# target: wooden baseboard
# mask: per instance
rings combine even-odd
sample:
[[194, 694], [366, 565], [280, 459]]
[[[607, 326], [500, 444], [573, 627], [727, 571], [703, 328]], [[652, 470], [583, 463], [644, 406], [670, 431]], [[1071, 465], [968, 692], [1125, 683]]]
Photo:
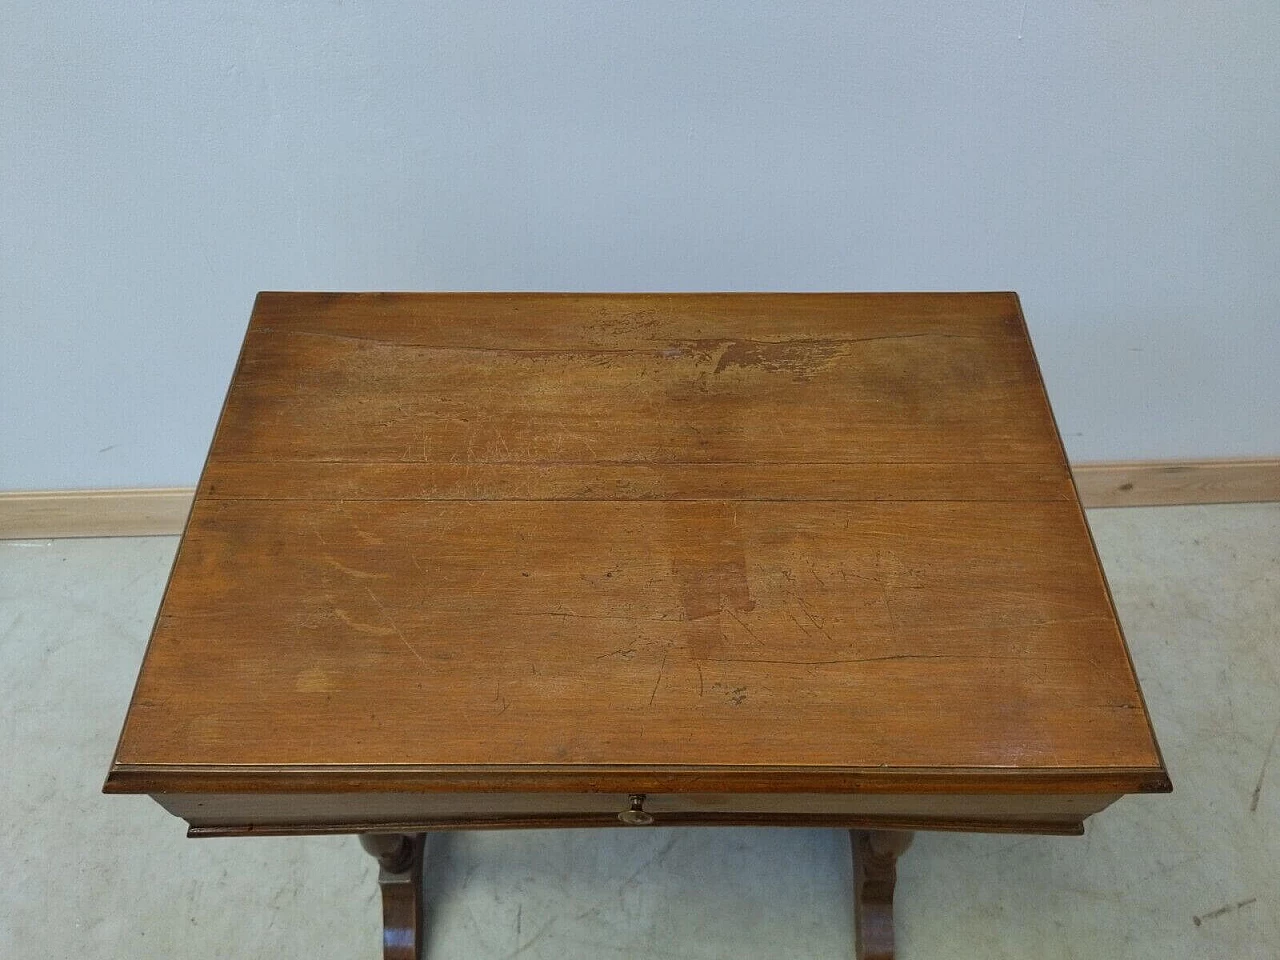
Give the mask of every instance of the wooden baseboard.
[[49, 538], [172, 535], [181, 533], [194, 494], [194, 487], [136, 489], [122, 488], [89, 490], [0, 492], [0, 539], [45, 539]]
[[[1274, 501], [1280, 501], [1280, 458], [1167, 461], [1133, 461], [1076, 464], [1073, 471], [1083, 504], [1088, 508]], [[181, 532], [195, 489], [175, 488], [0, 492], [0, 539], [173, 535]]]
[[1280, 458], [1256, 458], [1252, 459], [1226, 459], [1099, 462], [1077, 464], [1072, 468], [1082, 502], [1090, 508], [1280, 501]]

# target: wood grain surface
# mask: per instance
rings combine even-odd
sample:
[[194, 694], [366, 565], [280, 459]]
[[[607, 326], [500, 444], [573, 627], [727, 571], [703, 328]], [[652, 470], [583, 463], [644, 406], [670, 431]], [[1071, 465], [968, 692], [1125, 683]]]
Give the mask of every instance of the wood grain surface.
[[1169, 785], [1052, 419], [1016, 298], [1012, 294], [812, 295], [263, 294], [259, 298], [119, 745], [107, 789], [230, 791], [338, 790], [455, 789], [609, 790], [680, 789], [695, 770], [698, 791], [747, 790], [752, 777], [779, 791], [956, 789], [971, 792], [1124, 793]]

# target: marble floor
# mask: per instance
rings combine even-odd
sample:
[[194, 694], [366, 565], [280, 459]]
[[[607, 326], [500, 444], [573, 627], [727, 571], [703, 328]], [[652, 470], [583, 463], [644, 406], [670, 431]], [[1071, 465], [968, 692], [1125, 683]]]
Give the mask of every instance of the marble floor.
[[[1090, 515], [1175, 786], [1173, 795], [1125, 799], [1091, 821], [1083, 839], [922, 833], [901, 864], [898, 901], [899, 955], [903, 958], [1274, 958], [1280, 949], [1280, 504], [1095, 511]], [[186, 840], [182, 825], [145, 797], [103, 797], [100, 788], [176, 543], [172, 538], [0, 542], [0, 957], [191, 958], [375, 958], [379, 955], [379, 911], [373, 865], [352, 838]], [[469, 833], [440, 837], [429, 849], [430, 954], [444, 960], [844, 957], [851, 956], [850, 869], [846, 834], [814, 830], [657, 830]]]

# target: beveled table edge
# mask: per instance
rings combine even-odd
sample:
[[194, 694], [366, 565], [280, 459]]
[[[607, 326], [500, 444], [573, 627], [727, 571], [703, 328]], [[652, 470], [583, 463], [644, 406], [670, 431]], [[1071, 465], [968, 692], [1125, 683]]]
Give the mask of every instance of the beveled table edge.
[[[838, 815], [727, 814], [667, 814], [655, 827], [756, 827], [814, 829], [865, 829], [1063, 836], [1081, 836], [1084, 832], [1084, 820], [1034, 820], [1002, 821], [977, 819]], [[524, 816], [481, 818], [461, 818], [421, 821], [314, 824], [300, 824], [188, 826], [187, 838], [325, 836], [367, 832], [404, 833], [472, 830], [578, 829], [646, 829], [626, 826], [612, 813], [594, 816], [573, 815], [557, 817]]]
[[448, 766], [404, 765], [187, 765], [115, 763], [102, 789], [107, 794], [204, 793], [518, 792], [647, 793], [995, 793], [1002, 794], [1087, 793], [1123, 794], [1172, 792], [1172, 783], [1165, 767], [1030, 768], [996, 767], [965, 768], [592, 765], [583, 764]]

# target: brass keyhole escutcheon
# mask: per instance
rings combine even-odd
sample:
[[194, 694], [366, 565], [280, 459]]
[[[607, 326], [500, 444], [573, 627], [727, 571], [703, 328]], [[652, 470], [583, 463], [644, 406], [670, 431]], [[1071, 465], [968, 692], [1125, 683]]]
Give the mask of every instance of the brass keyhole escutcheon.
[[624, 824], [636, 826], [650, 825], [654, 823], [654, 817], [643, 809], [645, 795], [630, 795], [629, 799], [630, 805], [629, 809], [623, 811], [618, 814], [618, 819]]

